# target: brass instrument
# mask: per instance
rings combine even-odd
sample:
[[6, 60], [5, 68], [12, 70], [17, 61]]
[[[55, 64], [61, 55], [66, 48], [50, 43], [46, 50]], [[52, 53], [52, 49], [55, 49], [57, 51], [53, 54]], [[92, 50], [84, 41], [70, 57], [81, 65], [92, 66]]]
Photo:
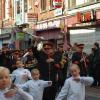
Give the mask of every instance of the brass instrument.
[[65, 56], [65, 52], [66, 54], [65, 50], [62, 55], [62, 58], [60, 62], [62, 70], [64, 67], [65, 62], [66, 64]]

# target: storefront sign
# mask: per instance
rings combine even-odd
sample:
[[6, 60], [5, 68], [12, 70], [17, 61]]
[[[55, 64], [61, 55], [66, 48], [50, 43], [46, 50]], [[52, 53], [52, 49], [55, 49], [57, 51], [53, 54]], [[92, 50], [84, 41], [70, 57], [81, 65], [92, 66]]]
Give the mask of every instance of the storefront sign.
[[77, 18], [78, 22], [87, 22], [94, 21], [96, 18], [95, 14], [96, 15], [94, 10], [86, 12], [85, 13], [77, 12]]
[[56, 21], [51, 21], [43, 23], [37, 25], [37, 30], [42, 29], [55, 28], [59, 28], [60, 26], [60, 20], [54, 20]]
[[30, 22], [36, 22], [38, 17], [38, 14], [36, 13], [28, 13], [27, 16], [27, 21]]

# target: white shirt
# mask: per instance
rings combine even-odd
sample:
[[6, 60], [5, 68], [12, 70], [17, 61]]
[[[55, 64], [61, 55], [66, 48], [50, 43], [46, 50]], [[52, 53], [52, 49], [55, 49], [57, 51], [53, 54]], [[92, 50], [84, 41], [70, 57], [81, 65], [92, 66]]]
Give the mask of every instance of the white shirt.
[[67, 97], [66, 100], [85, 100], [85, 86], [90, 85], [93, 83], [93, 78], [89, 77], [80, 77], [80, 81], [78, 82], [76, 82], [73, 78], [72, 76], [71, 78], [70, 78], [66, 80], [64, 85], [61, 91], [56, 99], [57, 100], [63, 100], [63, 98]]
[[17, 94], [13, 96], [8, 98], [9, 97], [5, 97], [4, 92], [5, 91], [0, 91], [0, 100], [33, 100], [33, 97], [27, 93], [20, 89], [19, 89]]
[[[19, 68], [13, 71], [11, 77], [12, 75], [12, 80], [14, 80], [15, 79], [14, 85], [15, 84], [23, 84], [29, 80], [27, 79], [32, 79], [31, 76], [31, 74], [29, 70], [23, 68]], [[27, 75], [27, 78], [23, 78], [24, 75]]]
[[[52, 84], [52, 82], [50, 81], [36, 80], [31, 80], [29, 81], [23, 85], [22, 84], [21, 88], [26, 91], [31, 95], [33, 96], [34, 100], [42, 100], [44, 88], [47, 87], [51, 86]], [[51, 82], [51, 84], [48, 83]]]

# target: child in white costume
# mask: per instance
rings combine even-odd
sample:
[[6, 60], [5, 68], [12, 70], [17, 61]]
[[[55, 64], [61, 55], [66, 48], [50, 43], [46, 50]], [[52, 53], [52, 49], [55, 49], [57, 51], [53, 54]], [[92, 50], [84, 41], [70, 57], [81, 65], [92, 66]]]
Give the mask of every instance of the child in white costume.
[[11, 84], [12, 84], [10, 77], [9, 70], [7, 68], [1, 67], [0, 68], [0, 100], [33, 100], [33, 97], [27, 93], [20, 89], [19, 89], [16, 87], [11, 88]]
[[23, 85], [22, 84], [21, 88], [26, 91], [31, 95], [33, 96], [34, 100], [42, 100], [44, 88], [48, 87], [52, 85], [52, 82], [50, 81], [44, 81], [39, 79], [40, 75], [40, 73], [38, 69], [33, 69], [31, 73], [32, 75], [33, 80], [31, 80], [27, 82]]
[[17, 69], [13, 71], [11, 77], [12, 75], [12, 80], [16, 80], [14, 82], [14, 84], [23, 84], [29, 80], [27, 79], [32, 79], [31, 76], [31, 74], [29, 70], [25, 69], [24, 70], [24, 65], [20, 60], [16, 62], [16, 65]]
[[62, 100], [67, 96], [66, 100], [85, 100], [85, 86], [90, 85], [93, 83], [93, 78], [91, 77], [80, 77], [80, 76], [79, 72], [80, 74], [80, 70], [78, 66], [74, 64], [75, 65], [72, 65], [70, 69], [72, 77], [71, 77], [68, 79], [66, 79], [65, 83], [61, 91], [56, 99], [57, 100]]

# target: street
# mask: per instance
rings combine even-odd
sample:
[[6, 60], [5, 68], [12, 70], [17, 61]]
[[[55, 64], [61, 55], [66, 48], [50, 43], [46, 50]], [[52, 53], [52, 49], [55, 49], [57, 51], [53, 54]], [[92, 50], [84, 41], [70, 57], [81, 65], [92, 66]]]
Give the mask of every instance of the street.
[[88, 96], [87, 95], [86, 100], [100, 100], [100, 98], [92, 97], [93, 96]]
[[100, 89], [92, 88], [87, 88], [86, 91], [86, 100], [100, 100]]

